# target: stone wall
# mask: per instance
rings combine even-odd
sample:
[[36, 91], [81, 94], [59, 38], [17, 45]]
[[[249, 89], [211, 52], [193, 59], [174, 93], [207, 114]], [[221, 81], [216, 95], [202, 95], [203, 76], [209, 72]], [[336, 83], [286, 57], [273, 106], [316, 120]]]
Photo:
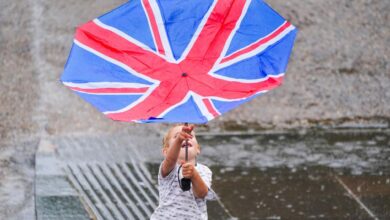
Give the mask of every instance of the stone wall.
[[[271, 129], [322, 126], [389, 126], [390, 110], [390, 68], [389, 60], [390, 52], [390, 27], [387, 23], [389, 20], [390, 2], [381, 0], [328, 0], [268, 0], [269, 4], [298, 27], [299, 32], [283, 86], [232, 111], [210, 123], [212, 129], [224, 128], [229, 129], [250, 127], [257, 129]], [[114, 132], [138, 126], [114, 122], [107, 119], [98, 112], [60, 84], [59, 79], [69, 52], [75, 28], [79, 25], [121, 4], [124, 0], [72, 1], [60, 2], [44, 0], [28, 1], [2, 1], [1, 25], [0, 84], [1, 99], [0, 114], [0, 133], [2, 138], [10, 140], [23, 136], [29, 137], [45, 134], [52, 135], [74, 133]], [[148, 125], [148, 128], [159, 129], [159, 125]]]

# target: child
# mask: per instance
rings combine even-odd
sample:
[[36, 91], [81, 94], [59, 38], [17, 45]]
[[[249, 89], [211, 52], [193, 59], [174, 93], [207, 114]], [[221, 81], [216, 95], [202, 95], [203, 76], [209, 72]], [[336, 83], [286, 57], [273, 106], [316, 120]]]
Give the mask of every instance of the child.
[[[208, 167], [196, 162], [196, 158], [200, 153], [200, 147], [195, 137], [193, 126], [176, 125], [170, 129], [164, 137], [163, 142], [163, 147], [162, 152], [165, 158], [161, 164], [159, 170], [158, 178], [159, 200], [159, 205], [151, 216], [151, 220], [168, 220], [172, 219], [177, 220], [204, 220], [208, 218], [207, 211], [206, 200], [211, 200], [216, 199], [216, 194], [210, 189], [211, 185], [212, 173]], [[179, 177], [179, 168], [181, 164], [181, 168], [182, 176], [191, 180], [191, 189], [188, 191], [184, 191], [180, 188]], [[188, 141], [188, 161], [185, 163], [185, 145], [187, 139]]]

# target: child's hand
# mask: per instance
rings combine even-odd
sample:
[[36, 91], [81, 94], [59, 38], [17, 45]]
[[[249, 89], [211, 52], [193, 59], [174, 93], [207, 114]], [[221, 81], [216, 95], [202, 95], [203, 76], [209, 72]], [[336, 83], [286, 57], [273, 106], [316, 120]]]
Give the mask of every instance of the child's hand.
[[187, 139], [191, 139], [193, 136], [192, 137], [191, 133], [194, 127], [193, 125], [189, 126], [184, 126], [182, 127], [182, 131], [180, 132], [178, 137], [180, 141], [183, 141]]
[[192, 163], [188, 163], [182, 162], [182, 173], [183, 177], [190, 179], [192, 179], [195, 175], [196, 171], [197, 172], [193, 164]]

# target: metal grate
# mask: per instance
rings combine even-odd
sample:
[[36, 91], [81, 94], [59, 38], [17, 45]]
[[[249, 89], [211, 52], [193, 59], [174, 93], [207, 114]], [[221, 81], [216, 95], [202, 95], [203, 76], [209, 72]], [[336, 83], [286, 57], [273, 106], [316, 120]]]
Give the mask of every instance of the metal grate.
[[133, 161], [125, 163], [96, 163], [68, 164], [66, 168], [67, 173], [72, 183], [76, 188], [97, 219], [148, 219], [156, 207], [158, 200], [158, 193], [154, 184], [150, 178], [150, 174], [146, 168], [142, 163], [138, 163]]

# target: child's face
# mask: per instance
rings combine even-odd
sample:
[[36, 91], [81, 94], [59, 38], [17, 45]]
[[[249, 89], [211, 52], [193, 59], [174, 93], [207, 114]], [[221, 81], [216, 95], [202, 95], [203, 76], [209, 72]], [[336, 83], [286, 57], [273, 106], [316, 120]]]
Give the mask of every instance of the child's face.
[[[199, 145], [196, 139], [195, 132], [193, 131], [192, 130], [191, 135], [194, 136], [190, 139], [188, 139], [188, 160], [191, 160], [195, 158], [200, 152]], [[178, 137], [181, 131], [183, 126], [175, 126], [171, 131], [169, 135], [168, 143], [169, 143], [168, 149], [164, 150], [164, 155], [165, 157], [167, 153], [169, 148], [173, 145], [175, 141]], [[179, 157], [179, 161], [181, 160], [185, 160], [185, 142], [184, 140], [181, 144], [182, 147], [180, 151]]]

